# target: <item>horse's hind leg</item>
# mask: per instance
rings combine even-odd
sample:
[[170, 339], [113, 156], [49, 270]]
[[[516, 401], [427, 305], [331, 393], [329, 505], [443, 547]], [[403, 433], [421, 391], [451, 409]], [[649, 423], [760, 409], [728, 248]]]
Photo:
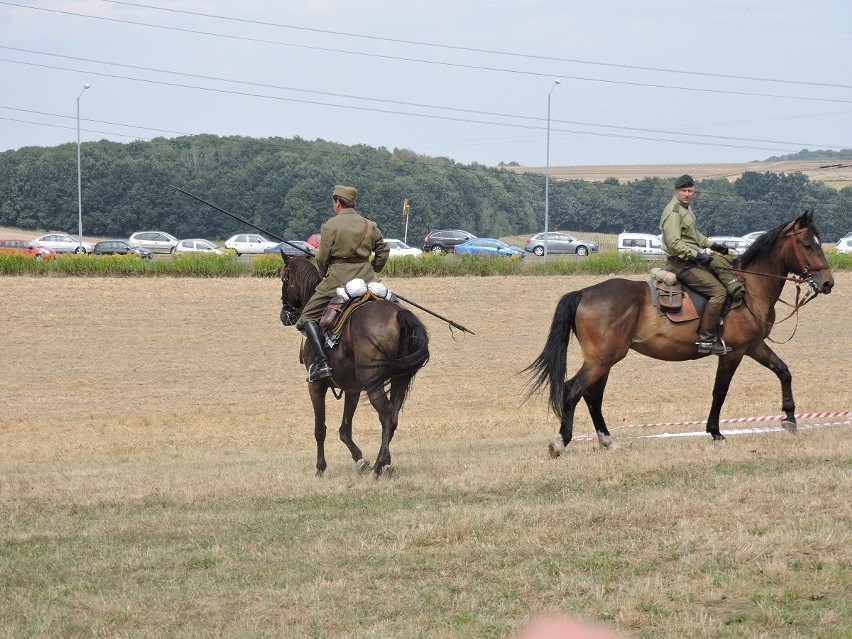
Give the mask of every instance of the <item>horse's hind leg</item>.
[[[564, 383], [562, 414], [559, 433], [553, 439], [549, 447], [551, 457], [558, 457], [573, 437], [573, 425], [575, 409], [579, 400], [594, 388], [601, 376], [604, 376], [603, 383], [599, 394], [601, 400], [608, 370], [597, 366], [589, 366], [585, 361], [577, 374], [569, 380]], [[601, 415], [599, 424], [603, 424], [603, 419]], [[599, 423], [594, 422], [597, 430]], [[602, 425], [604, 432], [607, 426]]]
[[357, 407], [360, 396], [360, 392], [345, 392], [343, 415], [339, 432], [340, 439], [348, 447], [359, 473], [364, 473], [370, 470], [370, 465], [363, 457], [362, 451], [354, 442], [352, 435], [353, 418]]
[[378, 477], [387, 470], [389, 475], [391, 470], [390, 466], [391, 462], [391, 458], [389, 447], [397, 426], [399, 410], [394, 410], [390, 401], [383, 388], [373, 390], [369, 394], [370, 402], [377, 412], [382, 426], [382, 440], [373, 470]]
[[604, 448], [613, 449], [617, 448], [617, 444], [613, 442], [605, 422], [602, 412], [602, 404], [604, 392], [608, 379], [608, 371], [596, 382], [590, 386], [584, 395], [584, 399], [589, 410], [597, 435], [599, 443]]

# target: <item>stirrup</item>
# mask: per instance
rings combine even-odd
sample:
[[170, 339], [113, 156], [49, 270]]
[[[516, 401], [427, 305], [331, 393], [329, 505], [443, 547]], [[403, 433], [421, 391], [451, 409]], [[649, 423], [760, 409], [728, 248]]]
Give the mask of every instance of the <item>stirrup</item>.
[[705, 353], [719, 355], [724, 355], [728, 353], [732, 350], [722, 339], [718, 338], [712, 341], [700, 341], [696, 342], [699, 353]]
[[306, 381], [310, 383], [326, 378], [330, 378], [333, 373], [333, 369], [326, 363], [319, 366], [315, 363], [309, 365]]

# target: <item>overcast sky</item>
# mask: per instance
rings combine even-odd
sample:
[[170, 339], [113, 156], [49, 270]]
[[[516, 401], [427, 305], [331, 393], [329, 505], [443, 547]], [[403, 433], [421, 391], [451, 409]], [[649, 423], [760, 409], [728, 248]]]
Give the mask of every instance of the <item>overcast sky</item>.
[[547, 161], [548, 94], [550, 98], [550, 165], [741, 162], [810, 149], [852, 149], [852, 3], [846, 1], [738, 0], [609, 0], [179, 0], [110, 1], [106, 0], [0, 0], [0, 150], [76, 142], [78, 96], [82, 141], [106, 139], [119, 142], [204, 133], [258, 137], [294, 137], [412, 150], [417, 153], [491, 165], [504, 161], [543, 167]]

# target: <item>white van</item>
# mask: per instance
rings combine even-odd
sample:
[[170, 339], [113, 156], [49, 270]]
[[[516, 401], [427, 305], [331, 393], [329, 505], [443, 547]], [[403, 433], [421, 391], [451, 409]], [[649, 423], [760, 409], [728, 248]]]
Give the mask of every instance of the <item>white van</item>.
[[620, 253], [638, 253], [649, 258], [662, 258], [664, 255], [660, 238], [654, 235], [639, 233], [629, 233], [625, 232], [618, 235], [617, 244], [617, 251]]

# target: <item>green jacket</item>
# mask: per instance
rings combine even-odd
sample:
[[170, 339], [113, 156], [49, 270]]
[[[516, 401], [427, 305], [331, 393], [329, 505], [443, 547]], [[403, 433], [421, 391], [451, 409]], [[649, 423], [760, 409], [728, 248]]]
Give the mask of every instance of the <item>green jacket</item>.
[[[382, 233], [374, 222], [365, 218], [352, 209], [343, 209], [322, 226], [320, 245], [316, 258], [319, 272], [327, 281], [323, 283], [326, 290], [343, 285], [353, 278], [359, 277], [368, 282], [376, 279], [375, 275], [381, 271], [389, 257], [389, 249], [383, 240]], [[375, 252], [372, 264], [368, 259]]]
[[661, 217], [660, 226], [662, 233], [662, 241], [664, 253], [670, 257], [674, 256], [684, 260], [695, 262], [696, 256], [704, 249], [711, 247], [711, 242], [697, 230], [695, 216], [691, 208], [685, 206], [674, 196], [664, 210]]

